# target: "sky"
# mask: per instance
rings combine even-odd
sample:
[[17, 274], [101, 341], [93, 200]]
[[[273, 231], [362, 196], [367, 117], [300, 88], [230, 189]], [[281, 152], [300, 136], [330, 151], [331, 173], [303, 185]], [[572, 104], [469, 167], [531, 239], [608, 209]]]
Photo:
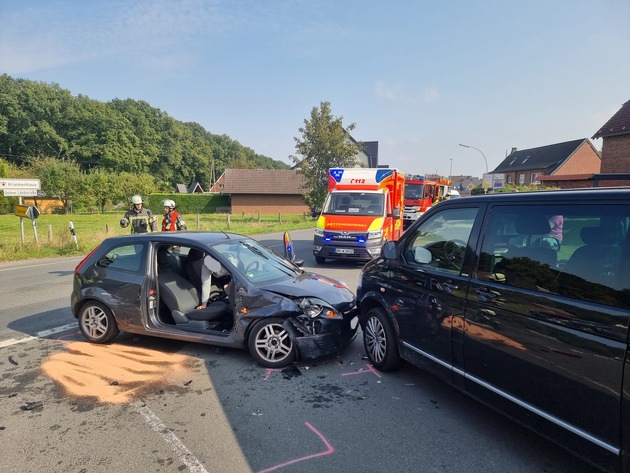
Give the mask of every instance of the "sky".
[[[630, 97], [630, 0], [393, 0], [65, 0], [0, 0], [0, 74], [58, 85], [72, 93], [105, 102], [116, 99], [143, 100], [181, 122], [197, 122], [213, 134], [226, 135], [258, 153], [292, 164], [290, 156], [296, 154], [295, 141], [314, 107], [329, 101], [333, 116], [342, 118], [343, 125], [357, 124], [351, 134], [357, 141], [379, 141], [379, 164], [397, 168], [405, 173], [479, 176], [499, 165], [513, 147], [521, 150], [593, 136]], [[601, 150], [601, 139], [592, 141]]]

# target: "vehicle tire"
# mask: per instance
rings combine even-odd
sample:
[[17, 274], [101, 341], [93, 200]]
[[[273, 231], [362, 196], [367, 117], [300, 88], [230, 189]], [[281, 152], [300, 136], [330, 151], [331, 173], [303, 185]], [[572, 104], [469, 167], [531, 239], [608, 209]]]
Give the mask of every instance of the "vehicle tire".
[[364, 345], [368, 358], [373, 366], [382, 371], [392, 371], [400, 367], [402, 363], [398, 349], [397, 338], [391, 323], [382, 308], [378, 307], [369, 310], [367, 316], [363, 332]]
[[106, 306], [99, 302], [95, 301], [88, 301], [81, 306], [78, 319], [80, 331], [87, 340], [93, 343], [98, 343], [103, 344], [108, 343], [114, 339], [119, 333], [119, 329], [112, 313]]
[[319, 256], [315, 256], [315, 260], [317, 264], [324, 264], [327, 258]]
[[255, 324], [250, 333], [248, 340], [248, 346], [250, 353], [256, 362], [263, 366], [271, 368], [280, 368], [289, 365], [296, 357], [297, 348], [282, 325], [284, 320], [280, 318], [267, 318], [261, 320]]

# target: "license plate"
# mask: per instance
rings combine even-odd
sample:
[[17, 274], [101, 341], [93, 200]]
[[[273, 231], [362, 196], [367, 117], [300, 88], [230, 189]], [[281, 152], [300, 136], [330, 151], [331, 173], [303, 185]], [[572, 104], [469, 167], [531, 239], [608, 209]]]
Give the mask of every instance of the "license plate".
[[335, 253], [340, 254], [354, 254], [354, 249], [336, 248], [335, 249]]

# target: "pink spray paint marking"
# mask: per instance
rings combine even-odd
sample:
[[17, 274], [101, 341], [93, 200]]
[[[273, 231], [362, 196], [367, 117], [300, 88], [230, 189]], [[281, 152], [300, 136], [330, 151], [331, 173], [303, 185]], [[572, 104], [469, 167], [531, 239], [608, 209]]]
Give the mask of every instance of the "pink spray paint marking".
[[294, 464], [299, 462], [334, 453], [334, 449], [324, 436], [312, 426], [309, 422], [305, 422], [306, 426], [310, 429], [319, 437], [326, 447], [326, 450], [318, 453], [295, 459], [260, 471], [257, 473], [268, 473], [277, 470], [286, 466]]
[[359, 374], [370, 373], [370, 372], [374, 374], [379, 378], [381, 378], [381, 375], [375, 370], [371, 364], [367, 364], [368, 369], [363, 371], [350, 372], [341, 374], [342, 376], [346, 376]]
[[278, 369], [267, 368], [265, 378], [264, 376], [264, 381], [266, 381], [268, 380], [270, 376], [273, 371], [282, 371]]

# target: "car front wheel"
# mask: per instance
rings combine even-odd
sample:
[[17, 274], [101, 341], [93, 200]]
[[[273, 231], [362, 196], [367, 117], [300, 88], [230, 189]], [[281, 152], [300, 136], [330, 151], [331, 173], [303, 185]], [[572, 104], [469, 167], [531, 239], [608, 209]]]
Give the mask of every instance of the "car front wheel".
[[296, 347], [289, 335], [282, 325], [284, 319], [274, 318], [260, 320], [253, 328], [250, 334], [248, 342], [249, 350], [254, 360], [263, 366], [271, 368], [278, 368], [286, 366], [294, 360], [296, 355]]
[[364, 344], [367, 355], [372, 365], [376, 368], [382, 371], [391, 371], [397, 369], [402, 363], [398, 349], [396, 337], [394, 330], [383, 309], [379, 308], [372, 308], [367, 312], [367, 317], [363, 331]]
[[80, 331], [87, 340], [94, 343], [99, 343], [103, 344], [111, 341], [118, 335], [119, 331], [117, 324], [113, 315], [109, 309], [104, 305], [95, 301], [91, 301], [85, 303], [81, 308], [78, 319]]

